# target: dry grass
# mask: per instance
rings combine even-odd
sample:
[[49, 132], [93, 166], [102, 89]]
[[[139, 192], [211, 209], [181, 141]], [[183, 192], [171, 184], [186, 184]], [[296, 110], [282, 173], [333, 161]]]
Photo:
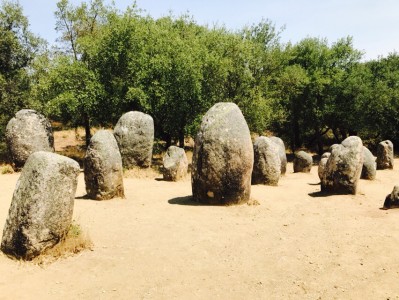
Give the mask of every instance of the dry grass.
[[53, 247], [46, 250], [39, 256], [33, 259], [32, 261], [34, 264], [43, 265], [51, 263], [61, 258], [66, 258], [81, 252], [85, 250], [92, 250], [93, 244], [92, 240], [87, 232], [83, 231], [79, 224], [74, 221], [71, 225], [69, 230], [65, 238]]
[[152, 168], [153, 167], [147, 168], [142, 168], [137, 167], [129, 169], [124, 169], [124, 173], [123, 177], [130, 178], [149, 179], [160, 178], [158, 177], [162, 176], [161, 172], [156, 169]]
[[13, 174], [14, 172], [14, 171], [11, 165], [7, 164], [3, 164], [5, 165], [1, 165], [0, 168], [0, 173], [3, 174]]

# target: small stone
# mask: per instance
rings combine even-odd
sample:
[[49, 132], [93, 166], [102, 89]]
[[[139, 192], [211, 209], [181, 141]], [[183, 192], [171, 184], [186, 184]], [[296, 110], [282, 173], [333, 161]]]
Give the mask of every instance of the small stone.
[[311, 155], [303, 151], [300, 151], [295, 153], [294, 162], [293, 160], [294, 173], [300, 172], [305, 173], [309, 173], [311, 170], [313, 162], [313, 159]]
[[376, 161], [378, 170], [391, 169], [393, 169], [394, 163], [394, 153], [393, 144], [390, 140], [387, 140], [380, 142], [377, 147], [377, 159]]
[[182, 179], [187, 176], [188, 166], [188, 162], [186, 154], [184, 149], [174, 146], [170, 146], [167, 150], [163, 159], [163, 169], [162, 171], [164, 180], [173, 181], [177, 181]]

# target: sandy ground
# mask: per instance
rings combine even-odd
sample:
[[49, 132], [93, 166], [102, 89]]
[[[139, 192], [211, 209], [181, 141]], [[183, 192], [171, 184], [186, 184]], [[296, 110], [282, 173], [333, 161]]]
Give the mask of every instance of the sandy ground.
[[[190, 179], [176, 183], [166, 182], [152, 178], [140, 179], [124, 178], [126, 198], [100, 202], [76, 199], [74, 218], [90, 235], [94, 243], [93, 251], [87, 251], [42, 267], [28, 263], [16, 262], [0, 254], [0, 299], [395, 299], [399, 298], [399, 210], [380, 210], [385, 197], [399, 181], [397, 159], [395, 170], [379, 171], [375, 182], [361, 180], [358, 195], [318, 197], [319, 186], [316, 166], [310, 174], [292, 174], [292, 163], [288, 167], [289, 173], [281, 179], [278, 187], [252, 186], [252, 195], [261, 205], [224, 207], [200, 206], [192, 202]], [[0, 232], [2, 232], [18, 174], [0, 175]], [[82, 173], [79, 178], [77, 197], [85, 195]]]

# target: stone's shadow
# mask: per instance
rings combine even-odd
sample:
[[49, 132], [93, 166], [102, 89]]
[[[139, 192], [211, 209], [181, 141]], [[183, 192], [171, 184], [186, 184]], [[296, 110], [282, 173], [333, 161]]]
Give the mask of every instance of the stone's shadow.
[[316, 198], [323, 198], [335, 195], [333, 194], [320, 191], [318, 191], [316, 192], [308, 193], [309, 196]]
[[168, 200], [168, 203], [174, 205], [178, 205], [195, 206], [207, 206], [209, 205], [202, 204], [193, 200], [192, 194], [188, 196], [182, 197], [178, 197]]
[[154, 179], [157, 181], [167, 181], [162, 177], [158, 177]]
[[75, 197], [75, 200], [83, 200], [94, 201], [98, 201], [98, 200], [90, 198], [87, 194], [86, 195], [77, 197]]
[[308, 183], [308, 185], [315, 186], [321, 185], [321, 182], [317, 183]]

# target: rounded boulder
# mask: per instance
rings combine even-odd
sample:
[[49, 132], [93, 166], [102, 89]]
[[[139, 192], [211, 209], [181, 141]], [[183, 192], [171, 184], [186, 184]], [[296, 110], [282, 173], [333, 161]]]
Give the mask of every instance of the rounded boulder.
[[364, 160], [363, 155], [363, 147], [362, 140], [356, 136], [350, 136], [341, 143], [331, 146], [330, 150], [331, 154], [327, 161], [321, 185], [321, 191], [334, 194], [356, 194], [357, 190], [357, 186], [360, 178]]
[[254, 163], [252, 175], [252, 184], [262, 184], [276, 186], [280, 178], [281, 172], [281, 163], [279, 151], [279, 146], [269, 138], [262, 136], [257, 138], [256, 138], [253, 146], [254, 148]]
[[184, 149], [174, 146], [170, 146], [167, 150], [163, 158], [163, 172], [162, 170], [164, 180], [171, 181], [177, 181], [183, 178], [187, 175], [188, 167], [188, 162], [186, 154]]
[[294, 173], [300, 172], [305, 173], [309, 173], [311, 170], [313, 162], [313, 159], [311, 155], [303, 151], [299, 151], [294, 154], [294, 158], [293, 163]]
[[154, 137], [154, 123], [153, 119], [150, 115], [136, 111], [130, 111], [121, 116], [114, 129], [114, 134], [121, 153], [123, 167], [127, 168], [138, 167], [146, 168], [151, 166]]
[[24, 165], [29, 156], [36, 151], [43, 151], [54, 152], [54, 140], [52, 128], [50, 122], [42, 115], [34, 110], [28, 109], [24, 109], [17, 112], [15, 116], [8, 123], [6, 127], [5, 136], [6, 141], [9, 153], [11, 157], [13, 164], [15, 170], [20, 170]]

